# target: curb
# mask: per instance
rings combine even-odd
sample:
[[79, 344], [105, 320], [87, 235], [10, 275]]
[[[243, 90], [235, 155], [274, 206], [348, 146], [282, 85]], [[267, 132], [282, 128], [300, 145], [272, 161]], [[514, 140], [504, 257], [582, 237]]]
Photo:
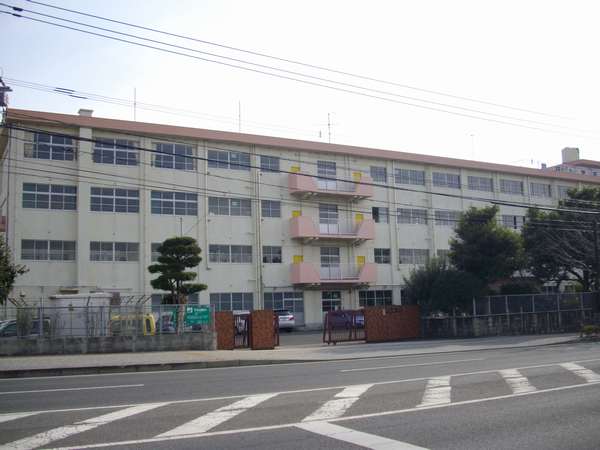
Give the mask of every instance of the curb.
[[368, 356], [328, 359], [284, 359], [244, 360], [240, 359], [232, 360], [195, 362], [146, 364], [119, 365], [111, 366], [93, 366], [37, 369], [26, 369], [0, 370], [0, 379], [79, 375], [111, 374], [143, 372], [153, 372], [178, 370], [202, 369], [253, 366], [307, 363], [346, 361], [401, 357], [406, 356], [413, 357], [454, 353], [516, 349], [527, 349], [541, 347], [565, 345], [586, 342], [590, 342], [579, 338], [575, 338], [567, 341], [544, 344], [536, 344], [525, 346], [507, 346], [488, 348], [468, 349], [396, 355], [376, 356]]

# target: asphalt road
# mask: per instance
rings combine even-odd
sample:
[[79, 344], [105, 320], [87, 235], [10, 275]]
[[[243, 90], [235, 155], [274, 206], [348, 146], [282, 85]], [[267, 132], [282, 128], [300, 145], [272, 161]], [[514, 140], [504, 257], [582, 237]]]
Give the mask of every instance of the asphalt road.
[[600, 344], [582, 343], [523, 349], [495, 350], [315, 363], [176, 371], [2, 380], [0, 391], [0, 448], [64, 448], [199, 449], [243, 448], [278, 449], [348, 449], [361, 448], [384, 449], [600, 449]]

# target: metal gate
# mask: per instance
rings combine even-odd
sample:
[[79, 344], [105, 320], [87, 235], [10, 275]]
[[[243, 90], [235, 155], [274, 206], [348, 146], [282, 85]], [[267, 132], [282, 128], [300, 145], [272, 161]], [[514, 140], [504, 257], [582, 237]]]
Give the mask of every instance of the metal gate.
[[250, 337], [251, 330], [251, 313], [246, 313], [242, 314], [234, 314], [234, 348], [250, 348], [251, 336]]
[[340, 342], [358, 341], [365, 340], [365, 322], [363, 310], [336, 310], [327, 312], [324, 319], [323, 336], [323, 342], [328, 344]]

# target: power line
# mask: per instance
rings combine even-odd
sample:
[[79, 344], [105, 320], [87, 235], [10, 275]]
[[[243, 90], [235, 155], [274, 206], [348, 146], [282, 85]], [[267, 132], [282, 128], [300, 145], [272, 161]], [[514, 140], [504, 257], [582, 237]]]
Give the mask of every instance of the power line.
[[471, 97], [460, 96], [435, 90], [421, 88], [409, 85], [367, 76], [307, 63], [249, 50], [191, 37], [149, 27], [142, 26], [129, 22], [121, 21], [62, 7], [33, 0], [27, 0], [32, 3], [68, 12], [75, 14], [93, 18], [170, 36], [235, 51], [283, 62], [351, 77], [417, 91], [477, 103], [524, 112], [557, 118], [568, 119], [567, 117], [501, 104], [483, 100], [475, 99]]
[[[229, 67], [261, 74], [346, 93], [388, 102], [410, 106], [431, 111], [440, 112], [473, 119], [550, 133], [581, 137], [594, 140], [600, 138], [579, 134], [517, 123], [448, 110], [436, 107], [398, 100], [387, 97], [335, 86], [337, 84], [373, 92], [411, 99], [411, 97], [386, 92], [358, 86], [333, 80], [329, 80], [303, 74], [299, 76], [321, 80], [335, 85], [330, 85], [308, 80], [252, 68], [189, 54], [129, 40], [77, 28], [6, 11], [1, 12], [12, 16], [75, 31], [116, 41], [202, 61], [223, 65]], [[551, 127], [569, 129], [563, 126], [507, 116], [451, 105], [420, 99], [413, 99], [417, 101], [444, 106], [460, 110], [471, 111], [475, 113], [495, 116], [512, 120], [543, 124]], [[136, 39], [152, 41], [146, 38], [136, 37]], [[273, 70], [291, 72], [276, 68], [269, 68]], [[221, 58], [232, 59], [222, 56], [216, 56]], [[257, 65], [253, 63], [244, 62], [246, 64]], [[164, 42], [162, 45], [172, 45]], [[6, 5], [9, 9], [13, 7]], [[120, 32], [110, 31], [114, 33]]]
[[[364, 185], [402, 191], [422, 193], [433, 195], [494, 204], [506, 206], [511, 206], [523, 208], [532, 208], [544, 210], [579, 213], [584, 214], [600, 214], [600, 211], [597, 212], [585, 210], [573, 210], [526, 203], [511, 202], [494, 199], [474, 197], [455, 194], [443, 193], [384, 185], [353, 180], [349, 180], [333, 177], [323, 177], [319, 176], [322, 180], [338, 181], [360, 185]], [[36, 133], [43, 133], [62, 137], [66, 137], [74, 140], [95, 143], [102, 142], [102, 139], [85, 138], [77, 136], [62, 133], [48, 132], [47, 130], [18, 127], [11, 124], [2, 126], [6, 128]], [[149, 149], [135, 145], [123, 145], [124, 148], [134, 149], [163, 155], [166, 153], [153, 149]], [[193, 155], [177, 155], [184, 158], [209, 162], [219, 162], [210, 158]], [[302, 176], [315, 177], [313, 175], [294, 172], [279, 169], [274, 172], [286, 174], [293, 174]], [[262, 167], [250, 164], [236, 163], [236, 166], [258, 169]], [[217, 149], [230, 151], [229, 150], [216, 147]]]

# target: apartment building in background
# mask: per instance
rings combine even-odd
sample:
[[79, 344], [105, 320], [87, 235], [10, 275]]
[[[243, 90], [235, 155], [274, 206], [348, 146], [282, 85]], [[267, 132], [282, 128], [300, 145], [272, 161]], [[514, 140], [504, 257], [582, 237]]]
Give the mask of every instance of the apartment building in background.
[[491, 200], [502, 202], [500, 220], [504, 226], [520, 229], [526, 210], [519, 204], [555, 206], [570, 188], [600, 184], [600, 178], [587, 174], [535, 169], [359, 147], [92, 117], [92, 110], [81, 110], [77, 115], [10, 109], [0, 138], [2, 227], [17, 262], [28, 266], [29, 272], [18, 279], [13, 295], [31, 299], [47, 298], [55, 293], [103, 291], [151, 297], [147, 307], [158, 308], [163, 293], [152, 290], [148, 266], [157, 258], [157, 247], [165, 238], [182, 235], [195, 237], [203, 251], [197, 279], [209, 288], [188, 300], [223, 310], [286, 308], [296, 315], [296, 323], [318, 327], [326, 310], [402, 303], [403, 277], [433, 256], [445, 256], [459, 214], [471, 206], [488, 206]]

